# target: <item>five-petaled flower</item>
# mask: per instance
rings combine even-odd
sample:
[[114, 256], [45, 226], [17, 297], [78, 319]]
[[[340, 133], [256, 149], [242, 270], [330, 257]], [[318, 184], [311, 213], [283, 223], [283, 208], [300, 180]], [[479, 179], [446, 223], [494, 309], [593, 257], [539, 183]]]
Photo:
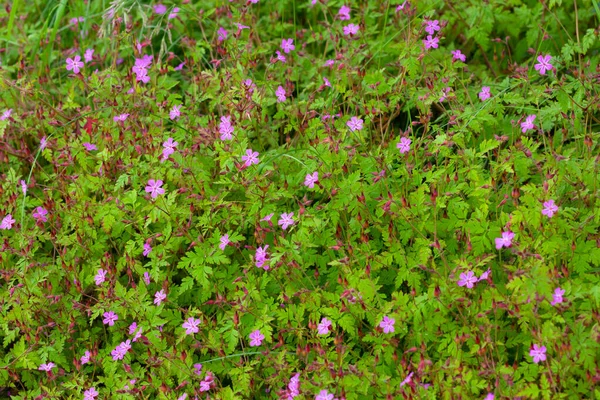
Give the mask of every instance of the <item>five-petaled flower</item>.
[[269, 246], [270, 245], [264, 245], [266, 246], [261, 246], [257, 248], [255, 255], [255, 266], [259, 268], [264, 268], [262, 269], [267, 270], [269, 269], [269, 265], [267, 262], [268, 253], [266, 251]]
[[546, 347], [544, 346], [540, 346], [536, 344], [533, 344], [533, 348], [530, 350], [529, 354], [532, 358], [533, 356], [533, 361], [534, 363], [538, 363], [541, 361], [545, 361], [546, 359]]
[[16, 220], [13, 218], [11, 214], [7, 214], [2, 220], [0, 223], [0, 229], [6, 230], [11, 229]]
[[466, 273], [461, 273], [458, 281], [458, 285], [461, 286], [465, 286], [470, 289], [471, 288], [473, 288], [474, 284], [477, 283], [478, 279], [473, 272], [474, 271], [469, 271]]
[[551, 305], [555, 305], [563, 302], [564, 301], [563, 296], [565, 294], [565, 290], [559, 287], [557, 288], [556, 288], [554, 293], [553, 296], [553, 300], [551, 301]]
[[84, 400], [94, 400], [99, 394], [99, 392], [94, 388], [96, 387], [92, 387], [90, 388], [84, 392]]
[[281, 225], [282, 229], [285, 230], [291, 225], [293, 225], [295, 222], [293, 218], [294, 212], [289, 212], [291, 213], [282, 213], [278, 222], [278, 225]]
[[56, 365], [52, 362], [48, 362], [50, 363], [41, 364], [38, 369], [41, 371], [43, 371], [50, 372], [55, 366]]
[[101, 284], [105, 282], [106, 276], [108, 271], [107, 271], [103, 269], [99, 269], [97, 272], [97, 274], [94, 278], [96, 285], [100, 286]]
[[163, 151], [161, 161], [162, 162], [166, 161], [174, 152], [175, 154], [175, 149], [178, 144], [178, 142], [174, 141], [174, 139], [170, 137], [167, 141], [163, 142]]
[[253, 164], [258, 164], [259, 162], [259, 153], [254, 151], [251, 149], [247, 149], [246, 151], [246, 155], [242, 156], [242, 161], [244, 161], [244, 165], [247, 167], [251, 166]]
[[438, 20], [427, 20], [422, 23], [426, 25], [425, 30], [428, 34], [433, 35], [435, 32], [440, 30], [441, 28]]
[[381, 327], [384, 333], [393, 333], [395, 330], [394, 326], [395, 324], [395, 319], [389, 317], [385, 315], [379, 325], [380, 329]]
[[457, 60], [464, 62], [466, 61], [466, 56], [460, 51], [462, 50], [456, 49], [458, 50], [454, 50], [451, 52], [453, 57], [453, 62]]
[[483, 87], [482, 87], [481, 91], [478, 95], [481, 101], [484, 101], [490, 98], [491, 97], [490, 88], [490, 87], [485, 86]]
[[202, 370], [203, 366], [201, 363], [197, 363], [193, 365], [194, 369], [194, 373], [197, 375], [201, 375]]
[[534, 129], [535, 125], [534, 124], [535, 118], [536, 120], [536, 115], [530, 115], [526, 117], [525, 121], [521, 123], [522, 133], [526, 133], [529, 130]]
[[123, 122], [127, 119], [130, 114], [126, 113], [113, 117], [115, 118], [112, 119], [116, 122]]
[[322, 318], [321, 322], [318, 324], [317, 329], [319, 334], [324, 335], [329, 333], [332, 325], [332, 322], [326, 318]]
[[85, 150], [92, 151], [97, 150], [97, 146], [94, 144], [88, 142], [84, 142], [82, 145], [87, 149]]
[[351, 23], [351, 24], [348, 25], [343, 27], [343, 29], [344, 35], [348, 36], [352, 36], [357, 34], [359, 30], [359, 26]]
[[261, 330], [256, 330], [249, 334], [250, 342], [250, 346], [252, 347], [256, 346], [260, 346], [265, 337], [260, 331]]
[[291, 51], [295, 49], [295, 47], [293, 43], [293, 39], [289, 38], [291, 39], [282, 39], [281, 48], [286, 54], [290, 53]]
[[79, 358], [82, 365], [89, 363], [91, 358], [91, 354], [90, 351], [86, 350], [83, 356]]
[[397, 147], [402, 154], [406, 153], [410, 151], [411, 140], [410, 138], [402, 137], [397, 145]]
[[181, 110], [181, 105], [174, 105], [170, 111], [169, 116], [171, 120], [174, 120], [180, 117], [181, 113], [180, 108]]
[[364, 121], [360, 118], [353, 116], [346, 124], [352, 132], [360, 130], [362, 130]]
[[155, 295], [154, 304], [158, 306], [159, 305], [165, 300], [167, 296], [164, 291], [165, 290], [161, 290], [155, 293]]
[[81, 57], [77, 54], [73, 59], [69, 58], [67, 58], [66, 63], [66, 69], [69, 71], [73, 71], [74, 75], [79, 73], [81, 68], [83, 68], [84, 64], [85, 63], [81, 61]]
[[128, 339], [127, 341], [123, 342], [120, 343], [115, 349], [111, 351], [111, 355], [114, 361], [118, 360], [122, 360], [126, 354], [131, 348], [131, 340]]
[[512, 231], [501, 232], [501, 237], [499, 238], [495, 238], [495, 241], [496, 249], [501, 249], [504, 247], [510, 247], [512, 244], [512, 239], [513, 239], [515, 235]]
[[333, 400], [334, 398], [334, 394], [330, 394], [327, 390], [321, 390], [317, 396], [316, 395], [315, 400]]
[[108, 311], [110, 312], [105, 312], [103, 315], [104, 318], [103, 321], [104, 324], [108, 324], [109, 326], [113, 326], [116, 320], [117, 322], [118, 318], [118, 315], [112, 311]]
[[428, 35], [426, 39], [423, 40], [424, 46], [425, 44], [425, 49], [436, 48], [438, 48], [439, 44], [439, 38], [437, 37], [433, 37], [430, 35]]
[[277, 98], [277, 102], [285, 102], [286, 100], [286, 94], [285, 90], [282, 86], [278, 86], [278, 87], [275, 92], [276, 98]]
[[317, 183], [319, 178], [318, 176], [318, 172], [316, 171], [311, 174], [307, 174], [305, 177], [304, 185], [312, 189], [313, 188], [314, 188], [315, 183]]
[[11, 115], [13, 110], [11, 109], [7, 109], [9, 110], [4, 111], [0, 117], [0, 120], [7, 120]]
[[550, 62], [552, 58], [549, 54], [544, 56], [540, 55], [537, 59], [539, 63], [534, 65], [534, 67], [541, 75], [545, 75], [546, 71], [551, 70], [553, 69], [553, 65]]
[[223, 41], [227, 38], [228, 34], [227, 30], [226, 30], [222, 27], [221, 27], [217, 30], [218, 40], [219, 43]]
[[93, 56], [94, 50], [95, 49], [89, 48], [84, 52], [84, 60], [85, 62], [89, 62], [93, 60]]
[[163, 182], [162, 180], [158, 180], [150, 179], [145, 189], [146, 192], [151, 194], [151, 198], [155, 199], [159, 195], [160, 195], [165, 193], [165, 189], [162, 188]]
[[401, 387], [406, 385], [407, 384], [411, 382], [414, 372], [410, 372], [406, 377], [400, 384]]
[[186, 331], [186, 335], [188, 335], [196, 333], [199, 331], [198, 325], [199, 325], [201, 321], [199, 319], [195, 319], [192, 317], [189, 318], [184, 322], [182, 326]]
[[38, 206], [34, 211], [32, 215], [36, 220], [38, 222], [47, 222], [47, 216], [48, 212], [44, 207]]
[[144, 243], [143, 248], [143, 256], [146, 257], [151, 253], [152, 249], [151, 245], [148, 243]]
[[220, 238], [220, 242], [219, 247], [221, 250], [225, 250], [226, 247], [229, 243], [229, 236], [227, 233]]
[[344, 5], [339, 9], [338, 14], [338, 18], [341, 20], [349, 20], [350, 18], [350, 14], [351, 10], [349, 6]]
[[551, 199], [543, 203], [543, 207], [542, 214], [547, 216], [548, 218], [552, 218], [553, 215], [558, 211], [558, 207], [555, 203], [554, 200]]
[[221, 118], [221, 122], [219, 123], [219, 127], [220, 139], [223, 140], [230, 140], [234, 137], [232, 135], [234, 131], [234, 128], [231, 122], [231, 116], [222, 116]]

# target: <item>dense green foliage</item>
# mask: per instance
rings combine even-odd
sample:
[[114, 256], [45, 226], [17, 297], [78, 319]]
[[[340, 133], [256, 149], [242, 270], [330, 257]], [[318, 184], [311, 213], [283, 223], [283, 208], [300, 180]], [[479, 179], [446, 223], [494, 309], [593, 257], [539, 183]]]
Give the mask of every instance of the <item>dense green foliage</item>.
[[165, 2], [165, 7], [133, 1], [19, 0], [0, 10], [0, 339], [0, 396], [16, 399], [75, 398], [172, 399], [179, 398], [416, 399], [567, 399], [600, 398], [600, 150], [600, 58], [598, 42], [600, 11], [595, 2], [558, 0], [350, 1], [237, 0]]

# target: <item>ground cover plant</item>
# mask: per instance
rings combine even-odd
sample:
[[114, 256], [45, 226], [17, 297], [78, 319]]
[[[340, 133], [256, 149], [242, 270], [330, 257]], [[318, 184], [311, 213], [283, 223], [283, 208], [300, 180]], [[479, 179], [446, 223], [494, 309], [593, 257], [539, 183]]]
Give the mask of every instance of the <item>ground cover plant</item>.
[[488, 399], [600, 399], [600, 340], [599, 33], [600, 9], [596, 2], [559, 0], [419, 1], [258, 0], [155, 2], [130, 1], [14, 0], [0, 10], [0, 397], [16, 399]]

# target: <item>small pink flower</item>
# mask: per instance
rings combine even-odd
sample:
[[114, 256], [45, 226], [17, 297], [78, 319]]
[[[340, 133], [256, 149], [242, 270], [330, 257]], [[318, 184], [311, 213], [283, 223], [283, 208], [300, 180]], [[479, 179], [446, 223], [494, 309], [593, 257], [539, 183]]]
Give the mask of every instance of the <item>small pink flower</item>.
[[335, 61], [331, 59], [327, 60], [326, 61], [324, 64], [325, 67], [333, 67], [331, 66], [335, 65]]
[[462, 50], [454, 50], [451, 52], [453, 57], [453, 62], [459, 60], [463, 62], [467, 61], [466, 60], [466, 56], [460, 51]]
[[364, 121], [360, 118], [353, 116], [346, 124], [352, 132], [362, 130]]
[[267, 248], [268, 249], [269, 245], [265, 245], [257, 248], [255, 254], [255, 266], [258, 268], [264, 268], [262, 269], [267, 270], [269, 269]]
[[221, 27], [217, 30], [218, 40], [219, 43], [227, 39], [228, 34], [227, 30], [226, 30], [222, 27]]
[[352, 36], [357, 34], [359, 30], [359, 26], [351, 23], [351, 24], [348, 25], [343, 27], [343, 29], [344, 35], [348, 36]]
[[261, 334], [260, 330], [254, 330], [249, 336], [250, 340], [250, 345], [251, 347], [260, 346], [265, 337], [263, 334]]
[[280, 51], [276, 51], [276, 60], [277, 60], [283, 63], [286, 63], [286, 58]]
[[165, 290], [161, 290], [155, 293], [155, 295], [154, 304], [158, 306], [159, 305], [165, 300], [167, 296], [164, 291]]
[[234, 133], [234, 128], [231, 122], [231, 116], [222, 116], [221, 119], [219, 126], [220, 139], [223, 140], [230, 140], [233, 138], [232, 134]]
[[130, 114], [126, 113], [113, 117], [115, 118], [112, 119], [116, 122], [123, 122], [127, 119]]
[[48, 211], [43, 207], [38, 207], [34, 210], [33, 215], [34, 219], [35, 218], [38, 223], [41, 222], [47, 222], [47, 217]]
[[203, 367], [201, 363], [197, 363], [193, 365], [194, 369], [194, 373], [197, 375], [201, 375], [202, 369]]
[[13, 110], [11, 109], [7, 109], [9, 110], [4, 111], [0, 117], [0, 120], [7, 120], [11, 115]]
[[331, 83], [330, 82], [327, 78], [328, 77], [323, 77], [324, 83], [325, 86], [327, 87], [331, 87]]
[[512, 244], [512, 239], [513, 239], [515, 235], [512, 231], [501, 232], [501, 237], [499, 238], [495, 238], [496, 249], [501, 249], [504, 247], [510, 247]]
[[143, 248], [144, 248], [143, 252], [143, 256], [147, 257], [151, 252], [152, 250], [152, 248], [149, 243], [144, 243]]
[[481, 274], [481, 276], [476, 280], [478, 281], [487, 280], [491, 274], [491, 269], [489, 269], [487, 270]]
[[260, 220], [263, 221], [270, 222], [271, 218], [273, 217], [274, 213], [271, 213], [267, 215]]
[[564, 301], [563, 296], [565, 294], [565, 290], [559, 287], [557, 288], [556, 288], [554, 293], [553, 295], [553, 299], [551, 303], [551, 305], [555, 305], [563, 302]]
[[229, 243], [229, 236], [227, 233], [220, 238], [220, 241], [219, 248], [224, 251], [226, 247]]
[[122, 342], [111, 352], [111, 355], [114, 361], [121, 360], [125, 357], [126, 353], [131, 349], [131, 340], [126, 340], [128, 341]]
[[128, 330], [128, 334], [131, 335], [137, 330], [137, 324], [135, 321], [129, 326]]
[[251, 166], [253, 164], [258, 164], [259, 162], [259, 157], [258, 159], [259, 153], [255, 152], [251, 149], [247, 149], [246, 151], [246, 155], [242, 156], [242, 161], [245, 161], [244, 165], [247, 167]]
[[94, 144], [88, 143], [90, 142], [86, 142], [82, 145], [89, 151], [93, 151], [97, 150], [97, 146]]
[[165, 14], [167, 10], [167, 6], [166, 6], [162, 4], [156, 4], [154, 7], [154, 11], [155, 13], [160, 15]]
[[146, 192], [151, 194], [151, 198], [156, 198], [157, 196], [165, 193], [165, 190], [160, 186], [164, 185], [162, 180], [157, 180], [151, 179], [148, 181], [148, 185], [144, 188]]
[[406, 153], [410, 151], [411, 140], [410, 138], [402, 137], [397, 145], [397, 147], [399, 150], [401, 154], [402, 154]]
[[174, 7], [171, 13], [168, 15], [168, 19], [170, 20], [178, 17], [178, 12], [181, 10], [177, 7]]
[[277, 98], [277, 102], [285, 102], [286, 100], [286, 94], [285, 90], [282, 86], [278, 86], [278, 87], [275, 93]]
[[292, 212], [290, 213], [282, 213], [278, 222], [278, 225], [281, 225], [282, 229], [285, 230], [290, 226], [294, 224], [295, 222], [293, 218], [294, 213]]
[[199, 319], [195, 319], [191, 316], [182, 326], [186, 331], [186, 335], [188, 335], [196, 333], [199, 331], [198, 326], [199, 325], [201, 321]]
[[50, 363], [42, 364], [40, 365], [38, 369], [38, 370], [43, 371], [50, 372], [55, 366], [56, 365], [52, 362], [48, 362]]
[[42, 151], [46, 148], [48, 143], [47, 141], [47, 137], [45, 135], [40, 141], [40, 150], [42, 150]]
[[481, 101], [484, 101], [490, 98], [491, 97], [490, 88], [491, 87], [488, 87], [484, 86], [479, 94], [479, 97]]
[[97, 274], [94, 278], [96, 285], [99, 286], [103, 283], [105, 282], [106, 276], [108, 271], [107, 271], [103, 269], [99, 269], [97, 272]]
[[27, 184], [25, 180], [20, 180], [21, 188], [24, 196], [25, 194], [26, 196], [27, 190]]
[[105, 312], [103, 315], [104, 318], [103, 321], [104, 324], [108, 324], [109, 326], [113, 326], [116, 320], [117, 322], [118, 318], [118, 315], [112, 311], [108, 311], [110, 312]]
[[163, 151], [162, 155], [161, 162], [166, 161], [174, 152], [175, 154], [175, 149], [178, 144], [173, 138], [168, 138], [168, 140], [164, 142], [163, 143]]
[[86, 350], [84, 354], [80, 359], [81, 364], [83, 365], [89, 363], [91, 358], [91, 352]]
[[151, 280], [150, 276], [148, 272], [144, 272], [143, 279], [144, 283], [147, 285], [149, 285], [151, 281]]
[[85, 62], [89, 62], [93, 60], [93, 56], [94, 50], [95, 49], [89, 48], [84, 52], [84, 60]]
[[293, 43], [293, 39], [289, 38], [291, 39], [282, 39], [281, 48], [286, 54], [290, 53], [291, 51], [295, 49], [295, 47]]
[[11, 229], [13, 225], [16, 221], [12, 216], [11, 214], [7, 214], [2, 220], [0, 223], [0, 229], [7, 230]]
[[171, 120], [174, 120], [179, 118], [181, 114], [180, 110], [181, 106], [182, 105], [174, 105], [170, 111], [169, 116]]
[[395, 330], [394, 326], [395, 324], [395, 319], [391, 318], [387, 316], [384, 316], [383, 320], [380, 322], [379, 327], [382, 328], [384, 333], [393, 333]]
[[486, 397], [485, 396], [484, 400], [494, 400], [495, 397], [493, 393], [488, 393]]
[[91, 387], [84, 392], [84, 400], [95, 400], [99, 393], [95, 388], [96, 387]]
[[540, 55], [537, 59], [539, 63], [534, 65], [534, 67], [541, 75], [545, 75], [546, 71], [551, 70], [553, 69], [553, 65], [550, 62], [552, 58], [549, 54], [544, 56]]
[[535, 121], [536, 117], [536, 115], [530, 115], [526, 117], [525, 121], [521, 123], [522, 133], [526, 133], [529, 130], [534, 129], [535, 126], [533, 122]]
[[558, 211], [558, 207], [555, 203], [553, 199], [550, 200], [543, 203], [543, 207], [542, 214], [547, 216], [548, 218], [552, 218], [554, 214]]
[[321, 322], [318, 325], [317, 329], [319, 334], [324, 335], [329, 333], [332, 325], [332, 322], [326, 318], [322, 318]]
[[173, 69], [176, 71], [181, 71], [185, 65], [185, 62], [183, 62], [181, 63]]
[[338, 14], [338, 18], [341, 20], [350, 20], [350, 14], [351, 10], [349, 6], [344, 5], [339, 9]]
[[334, 394], [330, 394], [327, 390], [321, 390], [317, 396], [316, 395], [315, 400], [334, 400]]
[[314, 188], [315, 183], [317, 183], [319, 178], [318, 175], [318, 171], [317, 173], [316, 171], [311, 174], [307, 174], [305, 178], [304, 185], [312, 189], [313, 188]]
[[72, 59], [67, 57], [66, 64], [66, 69], [69, 71], [73, 71], [74, 75], [79, 73], [81, 68], [83, 68], [84, 64], [81, 60], [81, 56], [77, 55]]
[[534, 363], [538, 363], [541, 361], [545, 361], [546, 359], [546, 347], [544, 346], [540, 346], [536, 344], [533, 344], [533, 348], [530, 351], [529, 356], [533, 357], [533, 361]]
[[429, 34], [426, 39], [423, 40], [424, 46], [425, 44], [425, 49], [436, 48], [438, 48], [439, 43], [439, 39], [438, 37], [432, 38], [431, 34], [430, 36]]
[[414, 373], [415, 372], [410, 372], [406, 377], [400, 384], [400, 388], [401, 387], [411, 382], [412, 381], [412, 377]]
[[425, 30], [429, 35], [433, 35], [437, 30], [438, 32], [441, 28], [439, 25], [439, 21], [437, 20], [427, 20], [423, 22], [426, 25]]
[[469, 271], [466, 273], [462, 273], [460, 274], [460, 278], [458, 281], [458, 285], [461, 286], [465, 286], [470, 289], [474, 287], [475, 283], [477, 283], [478, 280], [473, 271]]

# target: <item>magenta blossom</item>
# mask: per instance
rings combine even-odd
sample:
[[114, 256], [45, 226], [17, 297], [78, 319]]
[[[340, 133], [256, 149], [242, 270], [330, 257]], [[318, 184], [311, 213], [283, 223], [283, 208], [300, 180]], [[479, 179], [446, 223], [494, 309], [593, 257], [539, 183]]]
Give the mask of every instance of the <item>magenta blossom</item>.
[[170, 137], [167, 141], [163, 142], [163, 151], [162, 155], [161, 162], [166, 161], [174, 152], [175, 154], [175, 149], [178, 144], [178, 142], [174, 141], [174, 139]]
[[231, 116], [222, 116], [221, 119], [219, 126], [220, 139], [223, 140], [230, 140], [233, 138], [232, 134], [234, 133], [234, 128], [231, 122]]
[[433, 35], [435, 32], [440, 30], [441, 28], [438, 20], [427, 20], [422, 23], [426, 25], [425, 30], [429, 35]]
[[530, 115], [526, 117], [525, 121], [521, 123], [522, 133], [526, 133], [529, 130], [534, 129], [535, 126], [533, 122], [535, 121], [536, 117], [536, 115]]
[[110, 312], [105, 312], [103, 315], [104, 318], [103, 321], [104, 324], [108, 324], [109, 326], [113, 326], [118, 319], [118, 315], [112, 311], [108, 311]]
[[165, 290], [161, 290], [155, 293], [155, 295], [154, 304], [158, 306], [159, 305], [165, 300], [167, 296], [164, 291]]
[[462, 273], [460, 274], [460, 278], [458, 281], [458, 285], [461, 286], [465, 286], [470, 289], [471, 288], [473, 288], [474, 284], [477, 283], [478, 279], [472, 271], [468, 271], [467, 273]]
[[126, 340], [128, 341], [122, 342], [112, 351], [111, 350], [111, 355], [114, 361], [121, 360], [123, 359], [126, 354], [131, 348], [131, 340]]
[[547, 216], [548, 218], [552, 218], [552, 216], [558, 211], [558, 207], [555, 203], [554, 200], [550, 199], [550, 200], [543, 203], [543, 207], [542, 214]]
[[48, 211], [43, 207], [38, 207], [34, 210], [33, 215], [34, 219], [35, 218], [38, 223], [41, 222], [47, 222], [47, 217]]
[[481, 101], [484, 101], [490, 98], [491, 97], [490, 88], [485, 86], [483, 87], [482, 87], [481, 91], [478, 95]]
[[533, 357], [533, 361], [534, 363], [538, 363], [541, 361], [545, 361], [546, 359], [546, 347], [544, 346], [538, 346], [537, 344], [533, 344], [533, 348], [530, 351], [529, 356]]
[[168, 16], [169, 21], [171, 19], [177, 18], [178, 14], [178, 12], [181, 10], [177, 7], [174, 7], [172, 11]]
[[280, 51], [276, 51], [276, 60], [278, 60], [283, 63], [286, 63], [286, 58]]
[[150, 276], [148, 272], [144, 272], [143, 279], [144, 283], [147, 285], [149, 285], [151, 281], [151, 280]]
[[551, 301], [551, 305], [555, 305], [563, 302], [564, 301], [563, 296], [565, 294], [565, 290], [559, 287], [557, 288], [556, 288], [554, 293], [553, 296], [553, 300]]
[[50, 363], [41, 364], [38, 369], [38, 370], [43, 371], [50, 372], [55, 366], [56, 365], [52, 362], [48, 362]]
[[293, 218], [294, 213], [292, 212], [290, 213], [282, 213], [278, 222], [278, 225], [281, 225], [282, 229], [285, 230], [290, 226], [294, 224], [295, 222]]
[[315, 400], [334, 400], [334, 394], [330, 394], [327, 390], [321, 390], [317, 396], [316, 395]]
[[491, 269], [489, 269], [487, 270], [481, 274], [481, 276], [476, 280], [478, 281], [487, 280], [491, 274]]
[[156, 198], [157, 196], [165, 193], [165, 190], [160, 186], [164, 185], [162, 180], [157, 180], [151, 179], [148, 181], [148, 185], [144, 188], [146, 192], [151, 194], [151, 198]]
[[199, 319], [195, 319], [192, 317], [189, 318], [184, 322], [182, 326], [186, 331], [186, 335], [188, 335], [196, 333], [199, 331], [198, 326], [199, 325], [201, 321]]
[[180, 108], [181, 110], [181, 105], [174, 105], [170, 111], [169, 116], [171, 120], [174, 120], [179, 118], [181, 114]]
[[495, 239], [496, 249], [501, 249], [504, 247], [510, 247], [512, 244], [512, 239], [513, 239], [515, 235], [512, 231], [501, 232], [501, 237]]
[[228, 31], [226, 30], [222, 27], [220, 27], [217, 31], [218, 38], [218, 42], [220, 43], [226, 39], [228, 35]]
[[249, 336], [250, 340], [250, 345], [251, 347], [260, 346], [265, 337], [263, 334], [261, 334], [260, 330], [254, 330]]
[[319, 334], [324, 335], [328, 334], [330, 331], [332, 324], [332, 322], [326, 318], [322, 318], [321, 322], [318, 325], [317, 329]]
[[415, 372], [410, 372], [406, 377], [400, 384], [400, 387], [402, 387], [411, 382], [412, 381], [412, 377], [414, 373]]
[[93, 56], [94, 50], [95, 49], [89, 48], [84, 52], [84, 60], [85, 62], [89, 62], [93, 60]]
[[410, 138], [402, 137], [397, 145], [397, 147], [402, 154], [406, 153], [410, 151], [411, 140]]
[[116, 122], [123, 122], [127, 119], [130, 114], [126, 113], [113, 117], [115, 118], [112, 119]]
[[91, 352], [86, 350], [84, 354], [80, 359], [81, 364], [83, 365], [89, 363], [91, 359]]
[[263, 268], [264, 270], [268, 270], [269, 266], [267, 262], [268, 260], [268, 256], [267, 249], [270, 245], [266, 245], [264, 246], [258, 247], [255, 254], [255, 266], [259, 268]]
[[99, 286], [103, 283], [105, 282], [106, 276], [108, 272], [109, 271], [107, 271], [103, 269], [99, 269], [97, 272], [97, 274], [94, 278], [96, 285]]
[[147, 257], [151, 252], [152, 250], [152, 248], [149, 243], [144, 243], [143, 248], [144, 248], [143, 252], [143, 256]]
[[81, 56], [77, 55], [72, 59], [67, 57], [66, 64], [66, 69], [69, 71], [73, 71], [74, 75], [79, 73], [81, 68], [83, 68], [84, 64], [81, 60]]
[[11, 115], [13, 110], [11, 109], [6, 109], [8, 110], [4, 111], [0, 117], [0, 120], [7, 120]]
[[343, 29], [344, 35], [348, 36], [352, 36], [357, 34], [359, 30], [359, 26], [351, 23], [351, 24], [348, 25], [343, 27]]
[[197, 363], [193, 365], [194, 369], [194, 373], [197, 375], [201, 375], [202, 369], [203, 367], [201, 363]]
[[291, 39], [282, 39], [281, 48], [286, 54], [290, 53], [291, 51], [295, 49], [295, 47], [293, 43], [293, 39], [289, 38]]
[[383, 331], [385, 333], [393, 333], [395, 330], [394, 326], [395, 324], [395, 319], [388, 317], [389, 316], [384, 316], [382, 321], [380, 322], [379, 326]]
[[20, 180], [21, 190], [22, 188], [23, 195], [26, 195], [27, 191], [27, 182], [26, 184], [25, 180]]
[[314, 188], [315, 183], [317, 183], [319, 178], [318, 175], [318, 171], [317, 173], [316, 171], [311, 174], [307, 174], [305, 178], [304, 185], [312, 189], [313, 188]]
[[251, 149], [247, 149], [246, 151], [246, 155], [242, 156], [242, 161], [244, 161], [244, 165], [247, 167], [251, 166], [253, 164], [258, 164], [259, 162], [259, 153], [254, 151]]
[[466, 60], [466, 56], [460, 51], [462, 50], [454, 50], [451, 52], [453, 57], [453, 62], [459, 60], [463, 62], [467, 61]]
[[86, 150], [91, 151], [98, 150], [96, 145], [88, 142], [84, 142], [83, 145], [86, 149]]
[[429, 34], [426, 39], [423, 40], [424, 46], [425, 44], [425, 49], [436, 48], [438, 48], [439, 43], [439, 39], [438, 37], [432, 38], [431, 34], [430, 36]]
[[161, 15], [167, 12], [167, 8], [168, 7], [162, 4], [156, 4], [154, 7], [154, 12], [157, 14]]
[[7, 230], [11, 229], [13, 225], [16, 221], [12, 216], [11, 214], [7, 214], [2, 220], [0, 223], [0, 229]]
[[338, 18], [341, 20], [350, 20], [350, 14], [351, 10], [349, 6], [344, 5], [339, 9], [338, 14]]
[[224, 251], [226, 247], [229, 243], [229, 236], [227, 233], [220, 238], [220, 241], [219, 248]]
[[552, 58], [549, 54], [544, 56], [540, 55], [537, 59], [539, 63], [534, 65], [534, 67], [541, 75], [545, 75], [546, 71], [551, 70], [553, 69], [553, 65], [550, 62]]
[[362, 130], [364, 121], [360, 118], [353, 116], [346, 124], [352, 132]]
[[92, 387], [84, 391], [84, 400], [94, 400], [99, 394], [99, 392], [94, 388], [96, 387]]
[[286, 94], [285, 90], [282, 86], [278, 86], [277, 91], [276, 89], [275, 94], [277, 98], [277, 102], [285, 102], [286, 100]]

